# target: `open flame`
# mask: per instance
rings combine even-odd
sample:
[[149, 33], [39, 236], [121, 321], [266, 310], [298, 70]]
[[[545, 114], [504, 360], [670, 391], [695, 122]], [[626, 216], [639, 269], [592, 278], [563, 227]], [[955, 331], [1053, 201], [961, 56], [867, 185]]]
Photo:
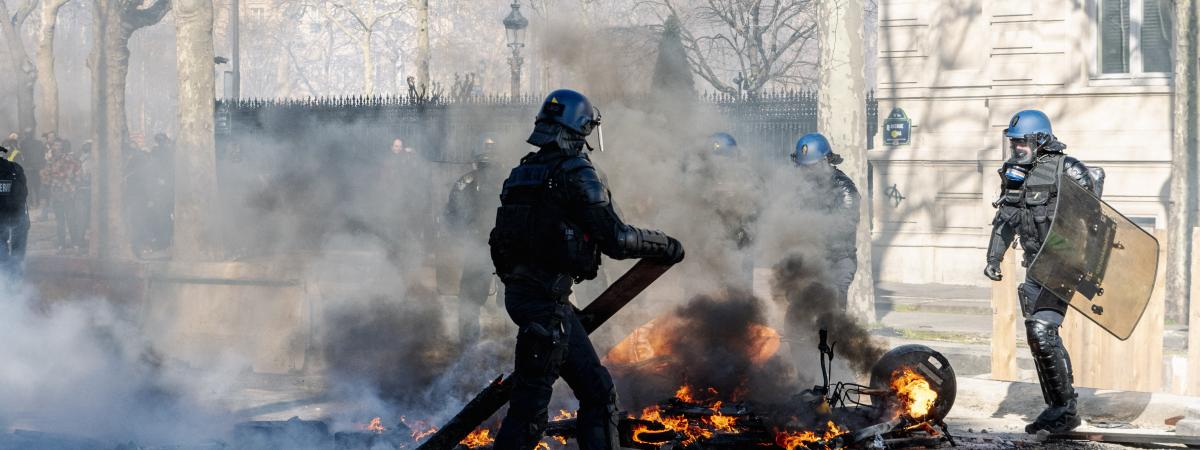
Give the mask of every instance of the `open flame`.
[[776, 431], [775, 442], [778, 446], [786, 450], [794, 450], [802, 448], [806, 449], [811, 448], [810, 444], [816, 444], [820, 447], [829, 448], [825, 443], [849, 432], [839, 427], [833, 421], [828, 421], [826, 425], [826, 430], [820, 435], [813, 431]]
[[556, 421], [565, 420], [575, 418], [577, 417], [578, 413], [577, 411], [569, 411], [560, 409], [560, 412], [551, 420]]
[[371, 431], [377, 433], [382, 433], [386, 431], [386, 428], [382, 424], [381, 417], [374, 417], [365, 428], [366, 431]]
[[[671, 343], [678, 339], [677, 335], [681, 332], [679, 319], [675, 317], [665, 316], [653, 320], [636, 329], [614, 346], [604, 358], [605, 364], [619, 366], [637, 364], [671, 354]], [[750, 324], [747, 339], [750, 344], [748, 351], [749, 360], [754, 364], [763, 364], [777, 354], [782, 344], [782, 338], [777, 330], [762, 324]]]
[[401, 416], [400, 421], [412, 430], [411, 436], [414, 441], [418, 442], [427, 437], [437, 432], [438, 428], [428, 423], [428, 422], [419, 420], [415, 421], [411, 424], [407, 422], [405, 417]]
[[486, 428], [480, 428], [473, 431], [459, 443], [468, 448], [476, 448], [489, 445], [495, 442], [494, 438], [490, 436], [490, 430]]
[[903, 413], [914, 419], [922, 419], [928, 415], [937, 399], [938, 394], [930, 385], [927, 379], [910, 368], [905, 367], [892, 372], [891, 389], [896, 392], [903, 406]]
[[738, 418], [731, 416], [726, 416], [722, 414], [720, 410], [722, 403], [721, 401], [717, 401], [712, 407], [714, 414], [706, 418], [705, 421], [715, 429], [716, 431], [725, 433], [736, 434], [740, 432], [735, 427]]
[[696, 401], [692, 395], [690, 386], [686, 385], [683, 385], [675, 392], [674, 397], [679, 400], [688, 403], [696, 403]]

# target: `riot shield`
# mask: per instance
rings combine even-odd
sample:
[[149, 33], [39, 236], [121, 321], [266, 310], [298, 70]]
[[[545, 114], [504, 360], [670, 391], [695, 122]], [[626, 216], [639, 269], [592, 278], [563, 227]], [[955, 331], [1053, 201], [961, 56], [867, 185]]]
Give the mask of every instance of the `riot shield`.
[[1157, 240], [1121, 214], [1064, 175], [1059, 181], [1058, 198], [1056, 213], [1047, 237], [1028, 272], [1029, 277], [1069, 304], [1089, 319], [1123, 341], [1130, 336], [1149, 302], [1156, 278], [1159, 249]]

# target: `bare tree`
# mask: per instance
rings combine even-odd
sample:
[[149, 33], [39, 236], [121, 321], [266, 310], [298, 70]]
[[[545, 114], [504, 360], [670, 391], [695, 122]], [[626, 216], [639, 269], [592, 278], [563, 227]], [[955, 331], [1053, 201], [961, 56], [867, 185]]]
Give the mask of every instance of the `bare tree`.
[[361, 54], [363, 67], [363, 94], [370, 95], [375, 92], [374, 80], [375, 66], [372, 48], [372, 44], [375, 33], [380, 27], [388, 23], [398, 14], [405, 10], [402, 2], [383, 0], [318, 0], [314, 6], [326, 20], [355, 42]]
[[126, 87], [129, 57], [129, 39], [135, 31], [159, 22], [170, 9], [170, 0], [156, 0], [150, 6], [143, 8], [140, 0], [94, 0], [94, 25], [95, 35], [93, 51], [88, 63], [92, 70], [93, 118], [93, 140], [98, 147], [93, 163], [94, 205], [92, 221], [96, 235], [91, 244], [96, 255], [102, 258], [127, 258], [133, 255], [125, 226], [123, 202], [124, 180], [122, 169], [128, 133], [126, 110]]
[[36, 5], [38, 0], [29, 0], [10, 16], [5, 0], [0, 0], [0, 28], [6, 40], [10, 66], [13, 71], [13, 78], [17, 83], [18, 123], [22, 132], [35, 132], [37, 128], [34, 113], [33, 93], [38, 71], [30, 59], [23, 43], [20, 31], [21, 27]]
[[644, 0], [641, 4], [652, 6], [664, 20], [673, 16], [679, 18], [681, 34], [692, 70], [717, 90], [731, 95], [752, 94], [759, 92], [770, 82], [789, 84], [810, 84], [814, 81], [810, 72], [815, 68], [810, 49], [816, 40], [816, 23], [813, 19], [814, 2], [810, 0], [705, 0], [702, 5], [691, 9], [680, 8], [678, 0]]
[[38, 36], [36, 61], [37, 83], [41, 90], [41, 97], [38, 109], [39, 123], [44, 130], [59, 132], [59, 96], [57, 79], [55, 71], [55, 61], [54, 44], [59, 10], [71, 0], [44, 0], [40, 14], [41, 22]]

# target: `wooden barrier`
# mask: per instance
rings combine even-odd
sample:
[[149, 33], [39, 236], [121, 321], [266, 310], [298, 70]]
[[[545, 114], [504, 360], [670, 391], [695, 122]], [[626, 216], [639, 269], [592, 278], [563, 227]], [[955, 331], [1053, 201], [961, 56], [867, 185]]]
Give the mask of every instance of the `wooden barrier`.
[[1018, 275], [1014, 261], [1020, 256], [1017, 251], [1011, 251], [1001, 264], [1001, 271], [1004, 277], [1001, 281], [992, 283], [992, 297], [991, 301], [993, 318], [993, 335], [990, 343], [991, 347], [991, 378], [997, 380], [1014, 381], [1018, 380], [1018, 370], [1016, 362], [1016, 335], [1017, 325], [1022, 316], [1018, 306], [1017, 293]]
[[1200, 265], [1196, 258], [1200, 258], [1200, 228], [1193, 228], [1192, 233], [1190, 302], [1188, 350], [1189, 367], [1187, 372], [1188, 390], [1189, 395], [1200, 395]]
[[[1061, 333], [1072, 359], [1076, 387], [1153, 392], [1162, 389], [1163, 369], [1163, 338], [1165, 307], [1164, 297], [1165, 287], [1165, 245], [1160, 245], [1159, 266], [1151, 300], [1135, 330], [1128, 340], [1120, 341], [1078, 313], [1068, 312]], [[1165, 232], [1154, 233], [1161, 243], [1165, 238]]]

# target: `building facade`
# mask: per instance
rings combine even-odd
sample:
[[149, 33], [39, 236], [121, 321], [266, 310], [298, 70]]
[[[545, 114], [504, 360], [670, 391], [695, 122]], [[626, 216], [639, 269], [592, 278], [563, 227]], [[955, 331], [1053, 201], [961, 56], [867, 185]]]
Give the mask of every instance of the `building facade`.
[[1067, 153], [1107, 171], [1104, 199], [1146, 229], [1164, 229], [1172, 139], [1171, 98], [1172, 1], [1166, 0], [880, 0], [877, 91], [881, 127], [889, 113], [898, 107], [910, 121], [911, 133], [892, 136], [897, 142], [883, 143], [890, 133], [876, 133], [874, 149], [869, 152], [872, 167], [874, 263], [878, 281], [986, 285], [990, 282], [982, 276], [994, 202], [999, 192], [998, 168], [1003, 156], [1001, 134], [1015, 111], [1039, 108], [1051, 117], [1055, 135], [1068, 145]]

